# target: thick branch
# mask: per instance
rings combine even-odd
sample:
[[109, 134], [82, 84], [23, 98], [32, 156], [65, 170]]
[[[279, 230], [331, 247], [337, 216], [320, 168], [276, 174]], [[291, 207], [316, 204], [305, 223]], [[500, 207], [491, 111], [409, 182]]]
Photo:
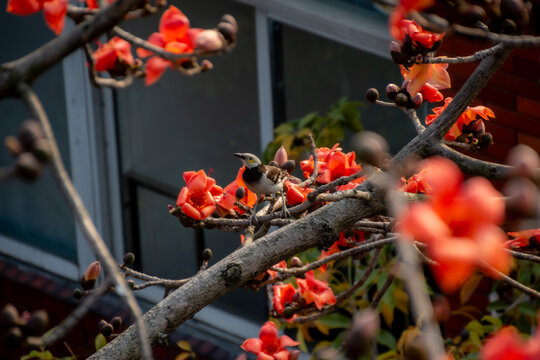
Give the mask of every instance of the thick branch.
[[[382, 191], [374, 187], [371, 182], [367, 181], [360, 186], [360, 190], [369, 192], [371, 196], [370, 200], [346, 199], [337, 203], [330, 204], [287, 226], [279, 229], [236, 251], [205, 271], [199, 273], [188, 282], [151, 309], [144, 317], [151, 341], [155, 343], [159, 338], [160, 333], [169, 333], [201, 309], [235, 288], [249, 281], [283, 259], [315, 246], [328, 246], [336, 240], [340, 232], [352, 226], [356, 221], [380, 212], [383, 206]], [[140, 353], [135, 349], [136, 339], [135, 327], [131, 327], [113, 341], [89, 358], [93, 359], [137, 359]], [[111, 351], [114, 346], [114, 355]]]
[[105, 8], [90, 19], [81, 23], [72, 30], [66, 32], [30, 53], [19, 59], [0, 66], [0, 98], [16, 94], [16, 87], [19, 82], [31, 83], [39, 76], [61, 61], [69, 54], [111, 29], [122, 20], [125, 14], [142, 0], [118, 0]]

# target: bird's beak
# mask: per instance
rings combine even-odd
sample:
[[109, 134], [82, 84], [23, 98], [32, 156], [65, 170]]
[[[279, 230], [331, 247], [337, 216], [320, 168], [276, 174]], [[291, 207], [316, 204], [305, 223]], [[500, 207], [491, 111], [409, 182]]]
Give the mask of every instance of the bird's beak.
[[244, 159], [245, 157], [246, 156], [242, 153], [235, 153], [233, 154], [241, 159]]

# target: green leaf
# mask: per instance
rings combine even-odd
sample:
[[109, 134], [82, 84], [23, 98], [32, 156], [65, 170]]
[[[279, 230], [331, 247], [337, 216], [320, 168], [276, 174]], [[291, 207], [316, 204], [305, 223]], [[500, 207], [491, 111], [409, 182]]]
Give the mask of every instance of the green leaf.
[[342, 331], [334, 340], [332, 343], [332, 347], [335, 348], [339, 348], [344, 341], [347, 334], [347, 331]]
[[500, 318], [489, 315], [486, 315], [481, 318], [482, 323], [483, 322], [487, 322], [495, 326], [497, 329], [502, 327], [502, 322]]
[[318, 112], [311, 112], [304, 116], [298, 123], [298, 128], [300, 129], [308, 127], [311, 127], [312, 123], [315, 121], [318, 116]]
[[490, 311], [498, 311], [505, 310], [509, 305], [508, 303], [502, 300], [498, 300], [489, 304], [488, 303], [487, 310]]
[[530, 270], [529, 266], [527, 266], [528, 264], [527, 265], [523, 265], [519, 268], [517, 276], [517, 281], [521, 283], [522, 284], [530, 284], [531, 280], [532, 273]]
[[350, 318], [338, 313], [334, 312], [319, 319], [318, 322], [329, 327], [333, 329], [338, 328], [347, 328], [352, 320]]
[[396, 349], [397, 342], [393, 335], [388, 331], [383, 329], [381, 329], [377, 337], [377, 343], [383, 345], [392, 350], [392, 349]]
[[523, 302], [525, 303], [520, 303], [517, 307], [518, 313], [522, 314], [522, 315], [534, 318], [538, 317], [537, 316], [537, 308], [532, 304], [528, 302]]
[[290, 134], [294, 133], [294, 125], [289, 122], [286, 122], [279, 125], [274, 129], [274, 133], [277, 135], [279, 134], [283, 134], [287, 133]]
[[97, 352], [99, 350], [107, 344], [107, 341], [104, 335], [100, 333], [95, 338], [95, 348]]
[[36, 358], [41, 358], [41, 356], [42, 352], [37, 350], [33, 350], [28, 353], [28, 354], [21, 357], [20, 360], [26, 360]]

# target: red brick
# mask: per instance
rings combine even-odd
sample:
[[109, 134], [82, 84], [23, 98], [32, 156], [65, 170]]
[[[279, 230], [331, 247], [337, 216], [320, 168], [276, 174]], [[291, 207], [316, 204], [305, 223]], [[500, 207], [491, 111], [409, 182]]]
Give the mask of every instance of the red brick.
[[490, 107], [496, 114], [496, 122], [516, 129], [534, 136], [540, 137], [540, 119], [531, 116], [520, 112], [510, 110], [494, 103], [487, 102], [486, 106]]
[[530, 79], [534, 81], [540, 81], [540, 59], [533, 60], [517, 57], [514, 58], [515, 64], [515, 71], [514, 69], [515, 74]]
[[531, 136], [527, 134], [521, 132], [517, 134], [519, 143], [527, 145], [534, 149], [536, 152], [540, 154], [540, 138]]
[[493, 86], [499, 88], [503, 88], [514, 92], [518, 94], [527, 96], [532, 98], [536, 98], [540, 99], [540, 83], [531, 79], [518, 76], [502, 71], [497, 71], [494, 75], [489, 81], [487, 86]]
[[502, 143], [510, 145], [516, 145], [516, 133], [515, 129], [506, 126], [502, 124], [497, 123], [497, 119], [496, 118], [489, 121], [485, 122], [486, 126], [486, 131], [492, 134], [495, 142]]
[[497, 160], [497, 162], [503, 163], [506, 159], [509, 152], [513, 147], [514, 146], [506, 144], [495, 142], [492, 145], [487, 148], [487, 154], [491, 155], [493, 157]]
[[517, 96], [517, 108], [519, 112], [522, 112], [531, 115], [535, 117], [540, 118], [540, 100], [535, 100], [531, 98], [527, 98], [522, 96]]

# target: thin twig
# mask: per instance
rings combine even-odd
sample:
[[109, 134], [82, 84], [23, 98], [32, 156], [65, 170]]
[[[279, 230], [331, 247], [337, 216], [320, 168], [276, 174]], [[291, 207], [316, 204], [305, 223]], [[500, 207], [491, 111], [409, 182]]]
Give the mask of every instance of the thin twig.
[[127, 70], [126, 76], [122, 80], [118, 80], [113, 78], [104, 78], [100, 77], [95, 69], [94, 60], [91, 49], [88, 43], [84, 47], [84, 51], [88, 64], [88, 73], [91, 83], [96, 87], [107, 87], [116, 89], [120, 89], [125, 88], [131, 85], [135, 78], [135, 73], [131, 70]]
[[134, 316], [137, 326], [139, 337], [139, 344], [143, 359], [152, 359], [152, 354], [147, 336], [146, 328], [142, 319], [142, 313], [135, 299], [117, 265], [100, 235], [85, 207], [83, 202], [70, 179], [63, 163], [53, 131], [45, 111], [38, 97], [28, 85], [21, 82], [17, 88], [27, 107], [32, 116], [40, 121], [44, 132], [49, 142], [52, 157], [51, 166], [53, 175], [63, 195], [71, 209], [78, 223], [80, 228], [88, 243], [107, 273], [111, 277], [116, 288], [116, 292], [126, 304]]
[[540, 257], [532, 254], [529, 254], [512, 250], [507, 250], [514, 258], [519, 259], [531, 261], [538, 263], [540, 263]]
[[385, 282], [379, 290], [376, 295], [371, 302], [370, 306], [372, 309], [376, 309], [379, 303], [390, 286], [394, 280], [395, 279], [395, 275], [393, 271], [392, 271], [388, 274], [387, 278]]
[[473, 54], [468, 56], [456, 57], [444, 57], [446, 56], [438, 57], [423, 57], [422, 63], [437, 64], [437, 63], [456, 64], [466, 63], [473, 62], [477, 62], [482, 60], [495, 53], [500, 51], [504, 45], [502, 44], [498, 44], [490, 48], [478, 51]]
[[531, 296], [537, 299], [540, 299], [540, 293], [533, 289], [526, 286], [506, 275], [499, 271], [491, 265], [484, 261], [479, 259], [483, 267], [484, 267], [490, 272], [497, 274], [498, 278], [505, 282], [511, 286], [521, 291], [526, 294]]
[[68, 317], [64, 318], [61, 323], [54, 327], [51, 331], [46, 333], [41, 339], [41, 346], [46, 347], [44, 348], [51, 346], [59, 340], [65, 337], [70, 330], [83, 318], [102, 295], [106, 293], [111, 283], [107, 278], [102, 284], [98, 287], [80, 304], [70, 313]]
[[310, 134], [309, 132], [308, 137], [310, 144], [310, 150], [311, 156], [313, 160], [313, 173], [304, 181], [297, 185], [300, 187], [305, 187], [315, 183], [318, 175], [318, 157], [316, 151], [316, 146], [315, 141], [311, 133]]
[[451, 25], [451, 30], [458, 34], [463, 35], [474, 38], [488, 40], [495, 43], [501, 43], [508, 46], [517, 47], [536, 47], [540, 46], [540, 37], [531, 35], [515, 35], [499, 34], [485, 31], [480, 29], [472, 28], [456, 24]]
[[397, 107], [397, 105], [393, 102], [389, 102], [381, 100], [377, 100], [376, 99], [375, 104], [390, 107]]
[[[333, 305], [327, 305], [318, 311], [308, 315], [302, 316], [298, 316], [293, 319], [293, 322], [297, 323], [301, 323], [310, 322], [316, 320], [333, 311], [336, 310], [343, 301], [351, 297], [356, 291], [359, 288], [366, 282], [368, 278], [374, 270], [379, 258], [380, 253], [382, 248], [376, 248], [371, 260], [363, 274], [361, 278], [350, 287], [346, 290], [336, 296], [336, 303]], [[300, 310], [299, 313], [303, 313], [316, 310], [313, 308], [309, 308]]]

